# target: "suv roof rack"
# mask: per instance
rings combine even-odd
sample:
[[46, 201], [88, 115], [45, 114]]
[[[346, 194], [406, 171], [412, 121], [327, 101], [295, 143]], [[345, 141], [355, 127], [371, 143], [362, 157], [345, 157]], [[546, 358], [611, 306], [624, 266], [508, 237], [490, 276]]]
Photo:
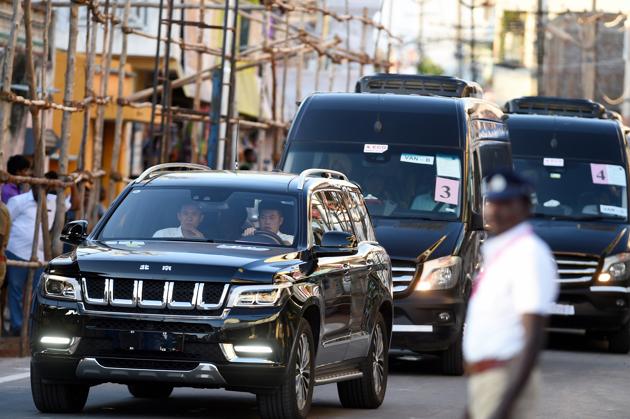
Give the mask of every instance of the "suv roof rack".
[[197, 171], [212, 171], [212, 169], [207, 166], [202, 165], [198, 164], [188, 163], [163, 163], [151, 167], [147, 169], [137, 178], [132, 182], [138, 183], [149, 178], [158, 173], [170, 171], [182, 171], [186, 170]]
[[426, 75], [394, 74], [379, 73], [360, 78], [356, 84], [355, 93], [382, 93], [411, 94], [429, 96], [438, 96], [462, 98], [465, 97], [483, 98], [483, 90], [478, 83], [448, 76]]
[[311, 169], [307, 169], [303, 171], [299, 174], [299, 178], [298, 189], [303, 189], [304, 185], [306, 182], [307, 178], [312, 177], [333, 178], [335, 179], [349, 181], [346, 175], [340, 172], [332, 170], [326, 169], [313, 168]]
[[504, 109], [506, 113], [519, 114], [560, 115], [558, 116], [572, 116], [586, 118], [609, 119], [614, 119], [607, 115], [607, 111], [605, 107], [599, 103], [586, 99], [576, 99], [557, 97], [535, 96], [525, 96], [508, 101], [505, 105]]

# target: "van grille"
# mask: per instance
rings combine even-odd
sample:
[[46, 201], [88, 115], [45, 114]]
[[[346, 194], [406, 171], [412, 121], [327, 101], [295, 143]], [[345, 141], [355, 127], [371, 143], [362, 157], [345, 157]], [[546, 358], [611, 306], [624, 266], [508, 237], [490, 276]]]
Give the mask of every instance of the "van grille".
[[558, 270], [558, 282], [565, 283], [583, 283], [590, 282], [598, 269], [599, 261], [597, 257], [587, 257], [571, 255], [556, 254], [555, 256]]
[[393, 289], [394, 293], [398, 293], [406, 291], [412, 283], [417, 267], [415, 262], [402, 261], [398, 260], [392, 260], [392, 269]]

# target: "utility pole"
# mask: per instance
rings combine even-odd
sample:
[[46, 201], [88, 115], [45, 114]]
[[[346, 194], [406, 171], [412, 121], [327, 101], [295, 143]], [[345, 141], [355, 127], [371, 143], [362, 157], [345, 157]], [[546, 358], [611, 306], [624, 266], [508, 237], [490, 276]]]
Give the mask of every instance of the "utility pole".
[[545, 26], [544, 17], [544, 0], [538, 0], [537, 11], [537, 70], [536, 74], [537, 82], [537, 94], [542, 96], [544, 89], [544, 85], [543, 81], [544, 73], [543, 69], [544, 59]]
[[623, 116], [627, 121], [630, 116], [630, 28], [626, 27], [624, 37], [624, 57], [625, 61], [624, 82], [624, 90], [623, 88], [624, 101], [621, 109]]
[[475, 0], [471, 0], [470, 9], [470, 45], [470, 64], [471, 80], [476, 81], [478, 77], [477, 68], [476, 58], [475, 53], [476, 42], [475, 33]]
[[456, 37], [456, 49], [455, 58], [456, 56], [458, 66], [457, 75], [459, 78], [464, 77], [463, 49], [462, 26], [462, 4], [460, 0], [456, 0], [457, 6], [457, 14]]

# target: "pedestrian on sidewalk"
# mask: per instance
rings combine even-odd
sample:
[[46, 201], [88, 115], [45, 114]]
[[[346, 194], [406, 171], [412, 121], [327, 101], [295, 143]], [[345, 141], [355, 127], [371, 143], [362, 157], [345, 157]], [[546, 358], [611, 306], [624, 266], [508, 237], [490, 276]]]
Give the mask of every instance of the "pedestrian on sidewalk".
[[556, 268], [551, 250], [533, 231], [528, 221], [532, 205], [533, 187], [514, 172], [505, 170], [484, 178], [482, 189], [484, 200], [484, 223], [489, 236], [482, 247], [483, 265], [480, 273], [475, 280], [468, 308], [463, 348], [468, 378], [468, 404], [467, 415], [473, 419], [531, 418], [535, 416], [536, 396], [539, 387], [540, 375], [536, 367], [539, 355], [544, 345], [546, 320], [558, 292]]
[[[17, 176], [32, 176], [32, 170], [31, 163], [24, 155], [12, 155], [7, 162], [7, 170], [10, 175]], [[1, 199], [4, 204], [8, 203], [8, 200], [14, 196], [27, 192], [30, 188], [30, 185], [26, 184], [16, 184], [8, 182], [2, 186], [1, 193]]]
[[[34, 237], [37, 211], [37, 191], [40, 186], [36, 186], [28, 193], [17, 195], [9, 199], [7, 206], [10, 214], [12, 225], [6, 254], [8, 259], [26, 262], [31, 260], [31, 255]], [[24, 291], [28, 276], [29, 268], [16, 266], [8, 266], [6, 274], [11, 328], [9, 333], [13, 336], [19, 336], [22, 328]], [[54, 187], [46, 187], [46, 202], [48, 217], [48, 227], [52, 228], [56, 211], [56, 196]], [[64, 212], [78, 207], [79, 199], [76, 184], [71, 185], [71, 196], [66, 198]], [[37, 253], [37, 260], [41, 263], [45, 263], [42, 225], [40, 223]], [[43, 269], [37, 268], [33, 277], [33, 291], [35, 291]], [[45, 173], [45, 178], [49, 180], [56, 180], [60, 177], [55, 171]]]

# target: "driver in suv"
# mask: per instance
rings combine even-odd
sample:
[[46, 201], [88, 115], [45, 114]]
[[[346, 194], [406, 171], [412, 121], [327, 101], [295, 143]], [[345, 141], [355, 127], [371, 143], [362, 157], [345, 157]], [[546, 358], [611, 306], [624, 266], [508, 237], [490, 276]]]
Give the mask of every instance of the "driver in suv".
[[[218, 388], [255, 393], [262, 418], [306, 418], [316, 384], [336, 383], [343, 407], [378, 408], [385, 397], [393, 314], [391, 261], [377, 241], [359, 188], [340, 173], [318, 169], [296, 175], [247, 172], [216, 172], [202, 166], [178, 164], [155, 166], [128, 186], [88, 236], [87, 221], [75, 221], [65, 226], [61, 239], [77, 247], [50, 262], [34, 295], [31, 340], [31, 390], [36, 407], [43, 412], [78, 412], [84, 407], [91, 386], [109, 382], [127, 385], [133, 397], [167, 398], [176, 386]], [[241, 235], [254, 220], [257, 207], [259, 228], [246, 237]], [[192, 228], [200, 234], [186, 234]]]

